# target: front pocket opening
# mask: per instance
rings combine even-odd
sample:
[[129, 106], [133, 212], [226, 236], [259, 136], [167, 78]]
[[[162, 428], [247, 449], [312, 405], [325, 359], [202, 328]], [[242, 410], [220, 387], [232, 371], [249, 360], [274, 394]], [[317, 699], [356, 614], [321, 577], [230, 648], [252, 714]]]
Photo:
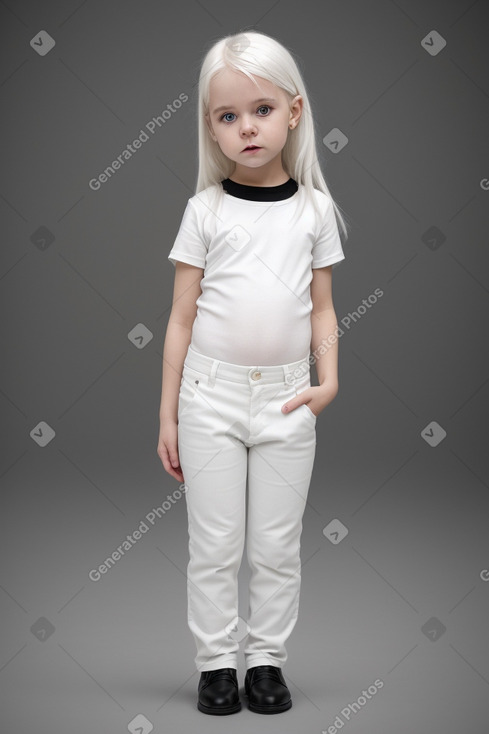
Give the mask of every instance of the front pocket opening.
[[313, 412], [309, 406], [305, 403], [303, 405], [306, 409], [306, 414], [307, 412], [310, 416], [312, 418], [316, 421], [317, 417]]
[[181, 413], [192, 403], [199, 391], [199, 378], [190, 378], [184, 375], [180, 388], [178, 406], [178, 412]]

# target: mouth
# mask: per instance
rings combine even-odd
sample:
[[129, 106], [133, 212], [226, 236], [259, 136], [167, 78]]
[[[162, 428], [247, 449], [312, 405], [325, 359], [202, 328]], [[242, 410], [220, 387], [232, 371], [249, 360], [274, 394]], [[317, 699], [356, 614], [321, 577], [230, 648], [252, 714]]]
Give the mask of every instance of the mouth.
[[256, 150], [260, 149], [260, 146], [253, 145], [249, 145], [241, 152], [244, 152], [250, 150]]

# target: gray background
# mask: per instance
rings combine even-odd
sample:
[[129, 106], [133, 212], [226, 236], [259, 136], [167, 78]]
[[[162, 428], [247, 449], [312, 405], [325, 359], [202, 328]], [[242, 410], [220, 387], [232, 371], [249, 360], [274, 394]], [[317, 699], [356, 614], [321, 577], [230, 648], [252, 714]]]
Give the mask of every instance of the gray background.
[[[0, 701], [2, 730], [23, 734], [150, 731], [131, 722], [142, 713], [158, 732], [322, 732], [336, 721], [347, 734], [410, 734], [414, 732], [484, 734], [489, 716], [489, 586], [487, 414], [488, 218], [488, 4], [483, 0], [418, 1], [246, 2], [19, 2], [0, 3], [2, 128], [0, 209], [4, 232], [0, 273], [1, 317], [1, 589]], [[340, 392], [317, 422], [318, 451], [303, 528], [301, 609], [284, 671], [295, 704], [287, 714], [265, 717], [246, 710], [228, 717], [205, 716], [196, 709], [198, 676], [186, 613], [187, 518], [184, 497], [175, 503], [98, 582], [88, 577], [179, 484], [165, 472], [156, 453], [163, 341], [170, 309], [174, 270], [167, 258], [197, 175], [196, 81], [204, 49], [221, 36], [248, 28], [273, 34], [299, 58], [317, 118], [319, 153], [326, 179], [352, 225], [343, 263], [334, 270], [334, 299], [339, 323], [378, 287], [385, 295], [340, 337]], [[97, 192], [87, 185], [138, 135], [142, 127], [183, 92], [190, 98]], [[378, 678], [384, 685], [347, 720], [341, 712]], [[321, 139], [337, 126], [350, 142], [333, 154]], [[44, 29], [57, 44], [42, 58], [29, 43]], [[437, 446], [428, 445], [425, 428], [435, 420], [447, 434]], [[322, 530], [335, 519], [349, 532], [337, 545]], [[247, 614], [247, 560], [240, 570], [240, 614]], [[422, 42], [435, 29], [447, 45], [433, 56]], [[31, 434], [42, 421], [56, 432], [43, 448]], [[128, 336], [141, 323], [153, 336], [139, 349]], [[240, 685], [245, 665], [240, 651]]]

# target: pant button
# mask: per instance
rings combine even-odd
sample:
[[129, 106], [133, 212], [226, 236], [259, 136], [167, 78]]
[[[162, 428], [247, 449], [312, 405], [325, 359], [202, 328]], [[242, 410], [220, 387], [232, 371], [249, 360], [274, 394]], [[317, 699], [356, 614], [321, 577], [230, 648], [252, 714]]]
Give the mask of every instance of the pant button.
[[257, 380], [261, 378], [261, 372], [257, 371], [256, 371], [252, 374], [252, 379], [255, 380]]

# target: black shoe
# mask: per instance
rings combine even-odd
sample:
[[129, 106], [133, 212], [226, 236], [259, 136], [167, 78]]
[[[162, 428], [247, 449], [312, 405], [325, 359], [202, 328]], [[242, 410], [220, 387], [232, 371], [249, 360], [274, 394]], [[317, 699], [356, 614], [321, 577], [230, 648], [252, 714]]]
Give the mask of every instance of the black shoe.
[[248, 698], [248, 708], [252, 711], [265, 714], [271, 714], [283, 712], [291, 708], [292, 704], [290, 693], [280, 668], [275, 666], [264, 665], [250, 668], [246, 673], [245, 680], [245, 694]]
[[223, 668], [214, 670], [202, 671], [198, 687], [198, 708], [202, 713], [217, 715], [224, 715], [234, 713], [240, 711], [241, 707], [239, 696], [237, 677], [237, 671], [233, 668]]

